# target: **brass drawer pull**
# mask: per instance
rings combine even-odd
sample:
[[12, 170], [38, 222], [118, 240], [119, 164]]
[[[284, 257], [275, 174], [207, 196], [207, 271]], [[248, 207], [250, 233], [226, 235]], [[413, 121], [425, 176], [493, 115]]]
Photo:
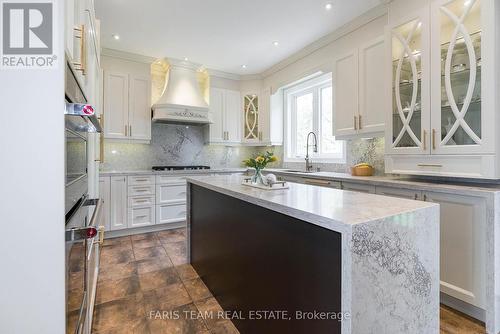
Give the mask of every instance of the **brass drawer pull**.
[[419, 167], [443, 167], [443, 165], [439, 164], [427, 164], [421, 163], [416, 165]]
[[360, 114], [358, 117], [358, 127], [360, 131], [362, 128], [362, 117]]
[[425, 130], [423, 130], [423, 149], [425, 152], [426, 148], [426, 143], [427, 131]]
[[435, 140], [436, 130], [434, 129], [432, 129], [432, 149], [435, 150], [436, 150]]
[[75, 65], [75, 70], [83, 72], [82, 73], [82, 75], [86, 75], [86, 68], [85, 47], [85, 25], [81, 25], [73, 28], [75, 32], [79, 32], [79, 35], [75, 35], [75, 38], [78, 38], [80, 41], [80, 62], [73, 62], [74, 67]]
[[355, 130], [359, 129], [357, 127], [357, 116], [354, 116], [354, 130]]
[[104, 226], [99, 226], [98, 229], [98, 233], [99, 237], [98, 240], [98, 244], [103, 244], [104, 240], [105, 229]]

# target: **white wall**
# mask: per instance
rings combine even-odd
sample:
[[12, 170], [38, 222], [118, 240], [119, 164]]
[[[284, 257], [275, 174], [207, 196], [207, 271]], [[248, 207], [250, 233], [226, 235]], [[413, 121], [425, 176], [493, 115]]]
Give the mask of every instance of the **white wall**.
[[39, 334], [65, 334], [65, 268], [64, 207], [64, 57], [63, 49], [64, 1], [58, 1], [58, 14], [54, 17], [60, 37], [54, 42], [59, 64], [58, 69], [44, 70], [0, 70], [0, 110], [2, 117], [0, 124], [1, 167], [0, 172], [0, 206], [2, 234], [0, 245], [0, 333]]
[[333, 62], [335, 58], [344, 54], [363, 43], [367, 42], [383, 35], [385, 26], [388, 21], [387, 15], [383, 15], [346, 35], [337, 39], [315, 51], [308, 54], [276, 72], [266, 76], [264, 79], [264, 86], [271, 87], [273, 91], [283, 86], [291, 83], [319, 71], [330, 72], [333, 70]]

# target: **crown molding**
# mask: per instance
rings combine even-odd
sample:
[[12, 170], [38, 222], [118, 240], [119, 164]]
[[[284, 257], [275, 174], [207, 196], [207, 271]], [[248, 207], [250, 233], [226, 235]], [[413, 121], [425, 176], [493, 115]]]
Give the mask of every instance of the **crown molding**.
[[152, 63], [157, 59], [153, 57], [152, 57], [133, 53], [119, 50], [107, 48], [102, 48], [101, 51], [101, 55], [132, 61], [143, 63], [151, 64]]
[[241, 76], [237, 74], [230, 73], [218, 70], [207, 68], [206, 70], [210, 76], [213, 76], [226, 79], [239, 81], [241, 80]]
[[265, 70], [259, 75], [265, 78], [270, 76], [275, 73], [300, 60], [320, 49], [328, 45], [346, 35], [381, 17], [388, 14], [388, 4], [383, 3], [371, 9], [344, 25], [327, 35], [313, 42], [294, 54]]

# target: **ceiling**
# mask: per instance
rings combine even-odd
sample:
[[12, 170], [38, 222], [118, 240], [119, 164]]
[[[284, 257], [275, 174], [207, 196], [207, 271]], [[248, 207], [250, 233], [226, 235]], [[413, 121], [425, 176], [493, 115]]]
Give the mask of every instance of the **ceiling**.
[[[194, 0], [95, 0], [97, 16], [101, 21], [101, 38], [103, 47], [125, 51], [158, 58], [168, 57], [182, 59], [187, 57], [190, 61], [201, 64], [208, 68], [242, 75], [260, 73], [375, 6], [379, 4], [381, 0]], [[331, 10], [326, 10], [325, 6], [329, 1], [332, 5]], [[116, 41], [112, 35], [117, 35], [121, 38]], [[278, 46], [273, 45], [274, 40], [279, 42]]]

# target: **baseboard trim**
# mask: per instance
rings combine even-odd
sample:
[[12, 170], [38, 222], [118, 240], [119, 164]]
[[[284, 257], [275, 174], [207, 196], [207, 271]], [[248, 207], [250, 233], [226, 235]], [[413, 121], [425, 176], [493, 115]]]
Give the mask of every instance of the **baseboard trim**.
[[441, 292], [440, 295], [440, 302], [445, 305], [450, 307], [471, 317], [483, 322], [485, 322], [485, 310], [465, 302]]
[[107, 239], [126, 236], [139, 234], [159, 231], [179, 228], [186, 227], [186, 221], [182, 221], [182, 222], [154, 225], [136, 228], [129, 228], [120, 230], [110, 231], [105, 231], [105, 239]]

